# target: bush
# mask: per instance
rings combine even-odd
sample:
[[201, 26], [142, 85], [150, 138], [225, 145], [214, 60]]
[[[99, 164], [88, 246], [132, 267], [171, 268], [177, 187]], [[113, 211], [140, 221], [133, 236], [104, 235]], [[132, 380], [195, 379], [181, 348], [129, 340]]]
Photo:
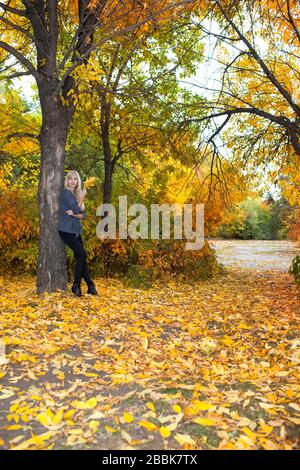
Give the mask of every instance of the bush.
[[129, 266], [125, 276], [125, 283], [133, 287], [143, 286], [148, 288], [155, 281], [159, 279], [168, 279], [171, 277], [183, 280], [191, 280], [196, 281], [210, 278], [219, 273], [223, 273], [224, 269], [217, 261], [215, 252], [206, 241], [201, 250], [193, 251], [186, 250], [184, 241], [162, 240], [158, 240], [156, 246], [150, 249], [139, 250], [138, 257], [138, 262]]
[[298, 255], [292, 260], [292, 264], [289, 270], [289, 273], [293, 275], [295, 279], [296, 283], [300, 284], [300, 255]]
[[[220, 267], [217, 262], [214, 250], [206, 242], [201, 250], [191, 251], [185, 250], [185, 240], [135, 240], [131, 239], [101, 240], [96, 236], [95, 230], [98, 220], [95, 214], [98, 204], [97, 197], [86, 200], [86, 209], [88, 217], [83, 223], [83, 233], [84, 243], [88, 256], [87, 262], [92, 275], [105, 276], [121, 276], [128, 285], [149, 287], [155, 280], [173, 276], [177, 276], [183, 279], [197, 280], [206, 279], [221, 271]], [[37, 187], [30, 190], [6, 191], [0, 195], [0, 204], [3, 210], [3, 215], [0, 221], [0, 271], [6, 271], [35, 274], [38, 254], [38, 222]], [[67, 267], [68, 281], [72, 279], [74, 271], [74, 260], [72, 251], [67, 246]]]
[[5, 271], [9, 270], [16, 273], [21, 272], [28, 272], [32, 274], [35, 272], [38, 247], [38, 220], [37, 205], [35, 201], [35, 193], [34, 189], [28, 190], [21, 189], [17, 190], [9, 190], [3, 191], [0, 195], [0, 205], [2, 213], [0, 220], [0, 270]]

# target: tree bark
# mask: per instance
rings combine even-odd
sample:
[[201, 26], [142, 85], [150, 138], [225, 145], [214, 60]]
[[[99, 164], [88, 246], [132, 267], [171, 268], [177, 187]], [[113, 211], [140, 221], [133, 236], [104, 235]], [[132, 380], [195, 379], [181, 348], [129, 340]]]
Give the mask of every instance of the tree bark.
[[105, 174], [103, 190], [103, 203], [111, 203], [112, 189], [112, 177], [113, 175], [112, 166], [111, 162], [105, 159]]
[[66, 259], [66, 253], [64, 244], [60, 238], [57, 230], [59, 203], [59, 197], [60, 193], [63, 188], [64, 176], [65, 147], [72, 113], [72, 108], [68, 108], [63, 105], [59, 96], [53, 94], [53, 86], [57, 86], [57, 82], [53, 83], [46, 82], [39, 86], [39, 92], [43, 118], [40, 136], [41, 154], [40, 177], [38, 191], [39, 223], [40, 230], [38, 259], [37, 262], [37, 281], [36, 285], [38, 294], [46, 291], [53, 292], [58, 289], [66, 290], [67, 286]]
[[103, 203], [111, 203], [112, 187], [113, 165], [111, 152], [110, 137], [110, 115], [111, 109], [110, 105], [107, 101], [105, 95], [102, 95], [101, 104], [101, 134], [104, 156], [104, 166], [105, 172], [103, 192]]

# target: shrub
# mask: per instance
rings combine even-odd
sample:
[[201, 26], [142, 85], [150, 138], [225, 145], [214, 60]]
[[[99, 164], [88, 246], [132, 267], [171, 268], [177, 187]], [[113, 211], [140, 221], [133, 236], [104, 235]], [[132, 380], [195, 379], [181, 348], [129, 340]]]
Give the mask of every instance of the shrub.
[[292, 264], [289, 270], [289, 273], [293, 275], [295, 279], [296, 283], [300, 284], [300, 255], [298, 255], [292, 260]]
[[184, 241], [162, 240], [158, 240], [156, 246], [151, 249], [145, 249], [140, 251], [137, 263], [129, 266], [125, 278], [125, 284], [132, 286], [137, 286], [142, 285], [146, 287], [150, 286], [153, 281], [172, 277], [184, 280], [191, 280], [196, 281], [210, 278], [216, 274], [225, 272], [223, 268], [217, 261], [215, 252], [209, 245], [207, 241], [201, 250], [193, 251], [186, 250]]
[[0, 195], [0, 205], [2, 213], [0, 220], [0, 270], [9, 270], [15, 272], [25, 272], [35, 273], [38, 246], [37, 244], [38, 236], [38, 217], [36, 204], [34, 200], [35, 195], [33, 190], [28, 190], [21, 189], [17, 190], [5, 190]]
[[[95, 214], [98, 203], [96, 197], [86, 200], [86, 209], [88, 216], [83, 225], [83, 235], [85, 247], [88, 254], [88, 263], [91, 274], [101, 276], [122, 276], [128, 285], [149, 287], [155, 280], [171, 276], [194, 280], [206, 279], [221, 271], [221, 268], [217, 262], [214, 250], [206, 242], [201, 250], [191, 251], [185, 250], [185, 240], [135, 240], [131, 239], [101, 240], [96, 236], [95, 230], [98, 220]], [[37, 187], [29, 190], [6, 190], [0, 196], [0, 203], [3, 213], [0, 223], [0, 270], [3, 271], [35, 273], [38, 253], [38, 222]], [[68, 281], [72, 279], [74, 271], [74, 260], [72, 251], [67, 246], [67, 267]]]

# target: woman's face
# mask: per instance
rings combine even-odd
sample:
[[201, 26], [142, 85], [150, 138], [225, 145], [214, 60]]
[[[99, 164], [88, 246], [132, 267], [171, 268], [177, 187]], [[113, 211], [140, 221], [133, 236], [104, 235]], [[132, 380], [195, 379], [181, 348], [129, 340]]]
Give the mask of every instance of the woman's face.
[[77, 175], [73, 174], [74, 175], [69, 175], [67, 180], [67, 184], [70, 189], [75, 190], [78, 183], [78, 179]]

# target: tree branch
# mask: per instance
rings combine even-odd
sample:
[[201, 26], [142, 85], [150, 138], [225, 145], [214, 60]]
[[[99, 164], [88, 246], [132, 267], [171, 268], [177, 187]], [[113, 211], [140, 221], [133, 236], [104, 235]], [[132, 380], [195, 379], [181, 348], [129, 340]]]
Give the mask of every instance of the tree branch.
[[155, 19], [158, 15], [167, 11], [173, 8], [181, 6], [190, 4], [194, 2], [194, 0], [182, 0], [159, 10], [159, 11], [136, 23], [113, 33], [100, 41], [87, 48], [77, 59], [75, 63], [67, 69], [65, 73], [61, 79], [59, 84], [54, 93], [58, 93], [64, 87], [64, 82], [67, 78], [72, 72], [76, 68], [80, 65], [86, 62], [86, 58], [90, 56], [93, 51], [112, 39], [134, 30], [148, 22], [152, 19]]
[[240, 114], [244, 113], [249, 114], [253, 114], [264, 118], [268, 120], [276, 123], [280, 125], [286, 129], [290, 131], [294, 131], [297, 129], [297, 125], [289, 120], [283, 117], [277, 116], [272, 115], [272, 114], [255, 107], [248, 108], [238, 108], [217, 112], [201, 118], [193, 118], [188, 120], [188, 122], [200, 122], [211, 119], [216, 117], [227, 116], [231, 116], [235, 114]]
[[9, 26], [10, 26], [15, 30], [20, 32], [30, 39], [34, 42], [35, 42], [35, 38], [25, 29], [18, 25], [12, 22], [6, 18], [2, 16], [0, 16], [0, 21], [1, 21]]
[[55, 71], [56, 67], [56, 62], [58, 42], [58, 0], [48, 0], [47, 3], [49, 23], [49, 60], [47, 66], [47, 74], [51, 74]]
[[26, 8], [26, 15], [29, 19], [32, 26], [34, 32], [37, 55], [38, 68], [42, 71], [45, 71], [46, 67], [46, 62], [50, 60], [49, 53], [49, 41], [48, 32], [45, 25], [44, 10], [45, 6], [43, 0], [36, 0], [34, 3], [29, 0], [22, 0], [22, 2]]
[[10, 141], [15, 138], [32, 138], [36, 140], [39, 140], [39, 135], [23, 132], [17, 132], [15, 133], [9, 134], [7, 137], [8, 141]]
[[299, 29], [298, 29], [293, 17], [292, 16], [290, 6], [290, 0], [287, 0], [287, 8], [289, 20], [292, 26], [297, 37], [299, 42], [300, 42], [300, 33]]
[[21, 77], [21, 76], [25, 76], [32, 75], [32, 73], [28, 71], [27, 72], [23, 71], [25, 72], [17, 72], [5, 77], [5, 79], [9, 79], [8, 80]]
[[37, 71], [34, 67], [32, 63], [27, 59], [17, 50], [13, 47], [2, 41], [0, 41], [0, 48], [4, 49], [5, 50], [12, 55], [17, 58], [20, 63], [27, 68], [28, 72], [33, 75], [37, 80], [39, 76]]
[[18, 15], [24, 17], [26, 17], [26, 15], [25, 11], [10, 7], [9, 5], [6, 5], [2, 2], [0, 2], [0, 8], [1, 8], [5, 11]]
[[220, 1], [216, 0], [216, 3], [221, 11], [224, 17], [237, 34], [247, 47], [251, 53], [253, 57], [258, 63], [269, 79], [277, 89], [290, 105], [297, 115], [300, 115], [300, 108], [293, 100], [289, 92], [279, 83], [277, 79], [267, 66], [254, 48], [244, 35], [239, 29], [236, 25], [228, 16], [224, 9], [221, 5]]

